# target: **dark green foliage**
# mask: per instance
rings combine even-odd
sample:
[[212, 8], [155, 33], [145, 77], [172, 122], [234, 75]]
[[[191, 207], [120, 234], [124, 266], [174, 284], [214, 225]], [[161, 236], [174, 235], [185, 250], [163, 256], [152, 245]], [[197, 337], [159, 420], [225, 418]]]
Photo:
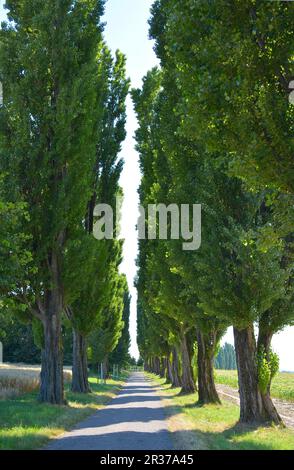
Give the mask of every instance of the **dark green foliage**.
[[140, 367], [142, 367], [144, 365], [144, 361], [143, 358], [140, 357], [137, 362], [137, 366]]
[[[121, 242], [100, 243], [92, 237], [94, 205], [99, 202], [114, 204], [115, 197], [119, 191], [118, 184], [122, 163], [117, 157], [125, 132], [125, 100], [128, 90], [128, 82], [125, 77], [125, 57], [118, 52], [114, 61], [103, 42], [100, 18], [103, 13], [103, 1], [91, 0], [64, 1], [54, 0], [39, 2], [29, 0], [7, 2], [9, 21], [3, 25], [0, 36], [0, 79], [3, 84], [4, 103], [0, 110], [1, 142], [1, 175], [0, 210], [6, 224], [1, 228], [0, 262], [7, 252], [12, 261], [1, 277], [1, 294], [26, 321], [33, 321], [34, 338], [42, 349], [41, 400], [58, 404], [63, 403], [62, 346], [62, 316], [65, 311], [75, 327], [84, 336], [93, 330], [95, 321], [100, 327], [99, 316], [109, 305], [109, 326], [107, 343], [115, 347], [121, 330], [121, 303], [119, 267], [121, 259]], [[24, 242], [25, 248], [19, 257], [19, 248]], [[2, 173], [7, 180], [2, 183]]]
[[31, 324], [23, 324], [13, 315], [6, 312], [2, 309], [0, 313], [0, 340], [3, 344], [3, 356], [4, 362], [34, 364], [40, 364], [41, 356], [40, 350], [38, 346], [36, 346], [32, 329]]
[[123, 368], [128, 365], [130, 358], [129, 350], [131, 342], [130, 333], [129, 329], [130, 325], [129, 321], [130, 319], [130, 305], [131, 299], [129, 293], [125, 291], [124, 298], [124, 305], [122, 317], [123, 324], [123, 328], [121, 336], [117, 345], [113, 352], [110, 354], [109, 359], [110, 364], [114, 364], [120, 366], [118, 367]]
[[92, 365], [106, 362], [108, 370], [109, 359], [109, 355], [116, 347], [121, 336], [123, 328], [123, 322], [122, 318], [124, 305], [124, 296], [127, 291], [127, 283], [124, 275], [117, 275], [117, 261], [113, 265], [113, 271], [112, 275], [109, 279], [109, 295], [108, 300], [101, 313], [98, 324], [91, 333], [89, 337], [89, 360]]
[[[234, 3], [198, 0], [155, 0], [150, 23], [150, 35], [155, 41], [155, 50], [161, 62], [161, 71], [151, 70], [144, 79], [142, 90], [134, 90], [133, 97], [140, 125], [136, 137], [143, 177], [140, 189], [140, 199], [145, 208], [149, 203], [202, 203], [202, 245], [198, 251], [184, 252], [180, 243], [176, 240], [140, 242], [138, 289], [139, 293], [138, 316], [138, 340], [141, 353], [145, 360], [164, 356], [173, 332], [187, 335], [190, 329], [197, 327], [199, 396], [207, 378], [212, 376], [212, 361], [222, 335], [228, 326], [234, 326], [241, 399], [241, 417], [242, 421], [267, 420], [280, 421], [268, 394], [258, 387], [257, 351], [266, 351], [266, 361], [270, 363], [270, 342], [273, 334], [293, 322], [293, 224], [292, 197], [293, 167], [290, 114], [294, 111], [288, 100], [287, 82], [290, 78], [292, 49], [288, 41], [293, 34], [290, 25], [293, 12], [290, 6], [277, 2], [247, 0]], [[165, 326], [165, 317], [176, 321], [177, 331]], [[259, 323], [258, 345], [254, 336], [253, 323]]]

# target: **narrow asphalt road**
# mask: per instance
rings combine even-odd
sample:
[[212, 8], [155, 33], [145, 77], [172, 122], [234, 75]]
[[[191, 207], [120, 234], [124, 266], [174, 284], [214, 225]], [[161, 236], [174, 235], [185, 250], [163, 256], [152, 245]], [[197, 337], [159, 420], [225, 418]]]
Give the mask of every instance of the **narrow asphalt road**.
[[47, 446], [46, 450], [172, 450], [173, 446], [164, 412], [164, 404], [151, 382], [141, 373], [133, 373], [118, 396], [113, 399], [110, 404], [78, 425], [75, 429], [59, 437]]

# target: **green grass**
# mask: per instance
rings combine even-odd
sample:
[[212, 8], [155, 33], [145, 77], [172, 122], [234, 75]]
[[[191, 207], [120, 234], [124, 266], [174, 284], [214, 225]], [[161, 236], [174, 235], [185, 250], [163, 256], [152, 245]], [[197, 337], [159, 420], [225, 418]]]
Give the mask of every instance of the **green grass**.
[[[274, 379], [272, 384], [271, 393], [272, 397], [278, 398], [284, 400], [294, 402], [294, 373], [278, 373]], [[215, 370], [216, 383], [227, 385], [237, 389], [238, 387], [238, 382], [237, 371]]]
[[87, 395], [71, 393], [67, 385], [66, 396], [68, 402], [67, 406], [57, 406], [39, 403], [37, 400], [37, 393], [26, 394], [20, 397], [8, 400], [0, 400], [0, 450], [28, 450], [40, 448], [46, 444], [49, 440], [70, 429], [77, 423], [93, 413], [104, 405], [108, 403], [111, 399], [119, 390], [124, 382], [124, 378], [120, 381], [109, 380], [107, 385], [97, 384], [95, 378], [90, 378], [92, 393]]
[[148, 374], [152, 379], [163, 387], [159, 394], [167, 398], [166, 404], [166, 408], [169, 419], [169, 428], [172, 433], [176, 449], [192, 450], [196, 449], [207, 450], [294, 450], [294, 432], [290, 430], [276, 427], [262, 427], [246, 426], [238, 424], [239, 414], [239, 407], [232, 403], [224, 401], [222, 405], [215, 405], [197, 406], [197, 394], [183, 396], [179, 395], [180, 389], [171, 389], [169, 385], [165, 385], [164, 381], [153, 375]]

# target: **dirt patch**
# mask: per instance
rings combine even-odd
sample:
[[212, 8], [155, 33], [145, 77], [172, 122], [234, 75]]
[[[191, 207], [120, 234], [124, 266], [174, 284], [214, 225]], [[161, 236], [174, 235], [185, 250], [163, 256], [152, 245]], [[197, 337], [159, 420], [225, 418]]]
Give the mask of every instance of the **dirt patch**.
[[[273, 401], [278, 411], [284, 422], [289, 428], [294, 429], [294, 404], [286, 401], [274, 398]], [[222, 398], [228, 401], [239, 404], [239, 394], [238, 390], [223, 384], [218, 384], [217, 389]]]

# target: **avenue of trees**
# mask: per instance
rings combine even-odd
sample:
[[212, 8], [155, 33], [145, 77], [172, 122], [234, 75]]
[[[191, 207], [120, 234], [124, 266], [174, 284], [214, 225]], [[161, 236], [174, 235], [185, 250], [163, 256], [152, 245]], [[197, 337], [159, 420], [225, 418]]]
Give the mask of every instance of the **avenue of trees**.
[[[119, 179], [124, 164], [118, 157], [125, 136], [126, 102], [130, 81], [126, 78], [125, 57], [118, 51], [113, 58], [104, 40], [102, 19], [104, 2], [99, 0], [6, 0], [8, 20], [2, 26], [0, 33], [0, 78], [3, 88], [3, 102], [0, 108], [0, 295], [1, 321], [13, 322], [13, 316], [32, 328], [35, 343], [41, 350], [41, 371], [40, 400], [54, 404], [64, 404], [63, 366], [64, 340], [72, 329], [73, 392], [89, 392], [87, 359], [89, 355], [92, 364], [105, 361], [118, 345], [129, 311], [129, 298], [126, 280], [119, 270], [122, 257], [122, 242], [116, 240], [98, 240], [94, 238], [95, 207], [99, 202], [114, 205], [115, 197], [120, 194]], [[125, 359], [129, 339], [125, 332], [121, 349]], [[8, 336], [2, 327], [2, 337]]]
[[279, 367], [278, 358], [271, 348], [272, 336], [294, 322], [293, 261], [294, 192], [293, 127], [294, 108], [289, 99], [289, 84], [293, 75], [293, 33], [294, 10], [291, 2], [273, 2], [249, 0], [156, 0], [153, 5], [150, 23], [150, 37], [155, 40], [155, 50], [161, 66], [150, 71], [144, 78], [142, 89], [133, 90], [132, 94], [139, 125], [136, 135], [143, 181], [139, 191], [141, 204], [146, 208], [148, 204], [202, 204], [202, 245], [198, 251], [182, 251], [182, 240], [141, 240], [138, 261], [138, 344], [147, 370], [165, 377], [174, 387], [182, 386], [182, 393], [193, 393], [198, 387], [199, 403], [219, 403], [213, 370], [221, 339], [228, 327], [233, 326], [240, 395], [240, 422], [282, 422], [270, 397], [271, 382]]
[[[271, 346], [273, 336], [294, 321], [293, 259], [294, 249], [294, 190], [293, 129], [294, 106], [289, 99], [289, 85], [293, 77], [294, 10], [291, 2], [271, 2], [263, 0], [155, 0], [151, 12], [150, 33], [161, 66], [147, 72], [141, 89], [131, 90], [139, 125], [136, 134], [142, 177], [139, 193], [141, 205], [145, 208], [150, 204], [202, 204], [202, 245], [197, 251], [183, 251], [183, 240], [140, 240], [138, 262], [138, 344], [145, 369], [160, 375], [184, 393], [198, 392], [199, 404], [220, 403], [214, 379], [214, 366], [223, 362], [220, 355], [230, 355], [231, 368], [237, 367], [240, 393], [240, 422], [283, 423], [271, 399], [271, 382], [279, 367], [279, 361]], [[73, 364], [72, 391], [89, 393], [88, 364], [96, 368], [103, 362], [105, 376], [113, 363], [125, 366], [129, 361], [129, 321], [130, 299], [126, 279], [120, 272], [123, 244], [118, 238], [98, 240], [93, 235], [97, 221], [96, 205], [102, 202], [115, 208], [117, 196], [123, 196], [119, 183], [124, 162], [118, 157], [126, 134], [126, 100], [130, 85], [126, 75], [126, 58], [118, 50], [113, 58], [103, 36], [104, 0], [6, 0], [7, 18], [0, 31], [0, 79], [3, 95], [0, 110], [0, 339], [11, 344], [20, 336], [19, 349], [30, 346], [31, 360], [41, 360], [40, 400], [54, 404], [64, 404], [63, 359]], [[227, 346], [220, 351], [220, 341], [229, 327], [234, 329], [235, 353]]]

